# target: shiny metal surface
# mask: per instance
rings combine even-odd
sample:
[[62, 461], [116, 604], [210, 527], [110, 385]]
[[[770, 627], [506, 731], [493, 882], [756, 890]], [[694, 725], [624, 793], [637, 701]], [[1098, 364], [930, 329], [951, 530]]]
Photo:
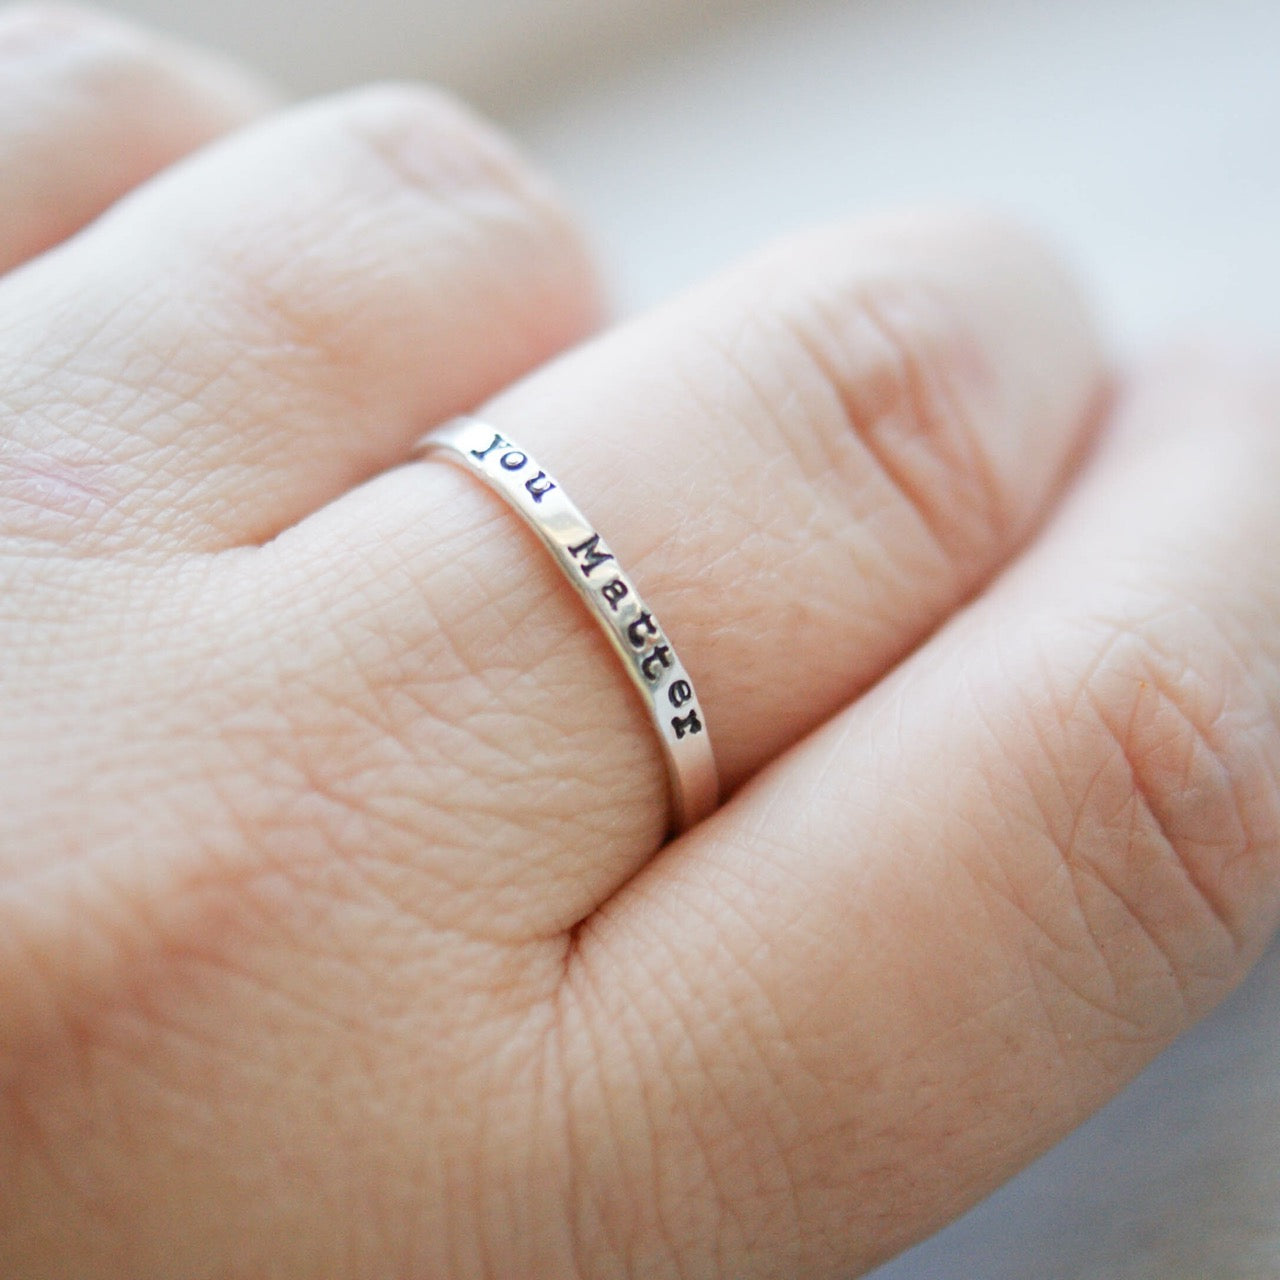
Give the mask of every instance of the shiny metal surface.
[[416, 458], [438, 452], [468, 468], [504, 499], [539, 537], [606, 635], [641, 698], [658, 735], [668, 768], [672, 801], [672, 830], [682, 832], [712, 812], [718, 803], [718, 778], [705, 718], [690, 677], [664, 630], [595, 527], [526, 449], [485, 421], [461, 416], [424, 437], [414, 449]]

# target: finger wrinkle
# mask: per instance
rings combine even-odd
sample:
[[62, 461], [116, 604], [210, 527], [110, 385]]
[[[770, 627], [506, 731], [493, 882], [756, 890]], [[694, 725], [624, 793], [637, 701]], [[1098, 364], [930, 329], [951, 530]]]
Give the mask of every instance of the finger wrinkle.
[[[990, 547], [1009, 542], [1015, 525], [1009, 488], [998, 473], [974, 418], [974, 387], [989, 388], [994, 379], [977, 343], [940, 293], [921, 284], [863, 286], [855, 298], [815, 297], [810, 313], [795, 318], [792, 335], [837, 395], [844, 423], [861, 442], [882, 475], [918, 517], [946, 563], [966, 569]], [[857, 364], [850, 367], [850, 352], [857, 352]]]
[[[1239, 681], [1212, 659], [1195, 671], [1148, 640], [1140, 627], [1108, 633], [1083, 667], [1039, 713], [1040, 755], [1042, 767], [1023, 766], [1031, 797], [1046, 816], [1044, 827], [1055, 846], [1082, 923], [1122, 1000], [1132, 1006], [1135, 983], [1167, 978], [1182, 1014], [1225, 986], [1259, 944], [1256, 923], [1259, 907], [1250, 886], [1262, 866], [1274, 857], [1278, 825], [1274, 785], [1278, 754], [1274, 726], [1242, 735], [1230, 688]], [[1136, 935], [1146, 938], [1156, 958], [1155, 966], [1138, 964], [1129, 946]], [[1060, 791], [1057, 801], [1045, 797], [1046, 778]], [[1264, 776], [1271, 791], [1258, 787]]]

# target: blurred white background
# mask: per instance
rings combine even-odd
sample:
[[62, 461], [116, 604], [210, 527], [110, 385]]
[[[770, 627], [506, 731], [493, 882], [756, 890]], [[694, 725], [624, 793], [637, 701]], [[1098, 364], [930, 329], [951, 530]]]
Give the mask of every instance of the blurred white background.
[[[625, 309], [656, 299], [776, 232], [874, 208], [936, 200], [985, 202], [1022, 215], [1052, 235], [1092, 281], [1101, 310], [1124, 345], [1143, 349], [1180, 330], [1280, 338], [1280, 5], [1273, 0], [571, 0], [167, 0], [119, 0], [116, 7], [240, 54], [300, 93], [376, 78], [427, 76], [454, 87], [515, 131], [569, 192], [595, 236]], [[1242, 992], [1208, 1024], [1173, 1048], [1115, 1105], [968, 1218], [878, 1273], [877, 1280], [1276, 1280], [1280, 1275], [1280, 953], [1274, 952]]]
[[1177, 328], [1275, 332], [1280, 272], [1280, 5], [1264, 0], [364, 0], [117, 0], [117, 7], [241, 54], [297, 92], [314, 92], [371, 78], [427, 76], [455, 88], [520, 135], [576, 198], [612, 266], [624, 306], [650, 300], [775, 232], [864, 209], [940, 198], [981, 200], [1022, 213], [1053, 234], [1095, 280], [1103, 307], [1124, 339], [1142, 342]]

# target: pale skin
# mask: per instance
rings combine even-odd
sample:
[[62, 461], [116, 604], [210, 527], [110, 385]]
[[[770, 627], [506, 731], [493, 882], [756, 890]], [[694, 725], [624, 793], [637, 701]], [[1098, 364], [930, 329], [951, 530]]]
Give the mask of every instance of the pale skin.
[[[238, 72], [88, 14], [0, 16], [0, 407], [0, 1273], [9, 1278], [848, 1278], [939, 1227], [1063, 1136], [1232, 988], [1271, 936], [1279, 899], [1280, 397], [1259, 369], [1191, 351], [1114, 383], [1077, 287], [1032, 236], [976, 215], [915, 214], [798, 235], [625, 326], [603, 330], [594, 270], [572, 221], [526, 161], [460, 107], [417, 87], [376, 88], [282, 111]], [[404, 462], [431, 425], [476, 408], [553, 470], [642, 587], [697, 683], [725, 785], [720, 812], [671, 843], [664, 764], [638, 701], [560, 573], [497, 498], [447, 461]]]

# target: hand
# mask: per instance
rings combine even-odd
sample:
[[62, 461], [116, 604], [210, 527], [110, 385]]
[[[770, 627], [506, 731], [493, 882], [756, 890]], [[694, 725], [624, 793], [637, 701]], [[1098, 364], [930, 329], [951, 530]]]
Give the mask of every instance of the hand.
[[[160, 173], [60, 247], [38, 254], [141, 180], [259, 109], [254, 93], [154, 42], [95, 20], [8, 15], [0, 43], [1, 133], [0, 172], [17, 175], [0, 214], [0, 405], [0, 652], [0, 1270], [6, 1277], [847, 1277], [933, 1230], [1058, 1139], [1239, 980], [1270, 934], [1277, 912], [1280, 399], [1258, 374], [1190, 356], [1131, 381], [1096, 431], [1107, 379], [1090, 321], [1056, 265], [1022, 233], [969, 216], [905, 217], [796, 237], [648, 316], [547, 360], [597, 323], [592, 267], [555, 200], [508, 148], [457, 107], [417, 89], [376, 89], [277, 114]], [[505, 505], [448, 462], [403, 462], [429, 426], [484, 401], [484, 417], [534, 449], [601, 529], [649, 599], [697, 682], [728, 799], [716, 816], [663, 848], [670, 804], [656, 739], [612, 655], [557, 570]]]

